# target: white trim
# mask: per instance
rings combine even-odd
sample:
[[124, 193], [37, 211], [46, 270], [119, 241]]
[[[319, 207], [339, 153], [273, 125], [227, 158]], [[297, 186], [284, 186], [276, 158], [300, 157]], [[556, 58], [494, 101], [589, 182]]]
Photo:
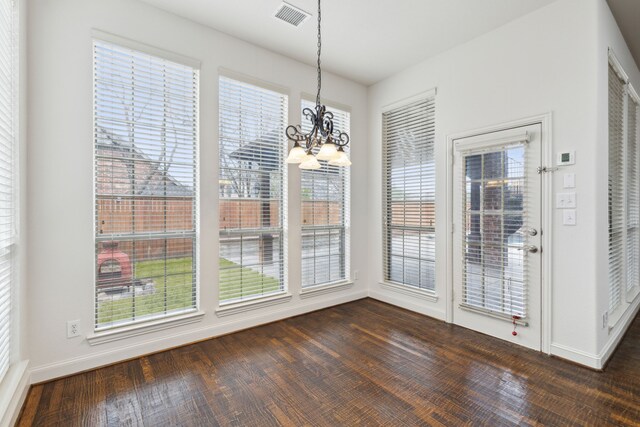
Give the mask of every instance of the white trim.
[[627, 83], [627, 93], [636, 104], [640, 105], [640, 97], [634, 87], [631, 83]]
[[550, 354], [569, 361], [594, 369], [601, 369], [601, 361], [597, 355], [556, 343], [552, 343], [550, 346]]
[[600, 369], [605, 366], [605, 365], [620, 343], [629, 327], [630, 327], [640, 310], [640, 299], [636, 299], [635, 306], [632, 310], [633, 305], [628, 306], [628, 310], [624, 311], [615, 327], [609, 329], [609, 333], [611, 337], [602, 350], [599, 356], [599, 365], [596, 369]]
[[438, 320], [445, 321], [446, 315], [445, 311], [438, 309], [437, 306], [424, 304], [420, 301], [413, 298], [407, 299], [399, 292], [388, 292], [386, 288], [382, 287], [378, 290], [372, 289], [369, 292], [369, 297], [376, 300], [399, 307], [403, 309], [418, 313]]
[[426, 99], [433, 98], [437, 95], [437, 87], [422, 92], [399, 100], [391, 103], [384, 106], [380, 109], [381, 114], [409, 105], [413, 103], [421, 101]]
[[613, 49], [614, 48], [609, 47], [608, 52], [608, 56], [609, 62], [620, 79], [626, 84], [629, 82], [629, 78], [623, 67], [617, 57]]
[[[447, 220], [446, 247], [447, 259], [446, 316], [447, 322], [452, 323], [454, 310], [453, 291], [453, 225], [454, 219], [453, 214], [453, 175], [454, 141], [499, 131], [539, 124], [541, 128], [542, 166], [553, 166], [553, 158], [552, 112], [548, 113], [472, 130], [452, 134], [447, 137], [446, 185], [447, 191], [446, 216]], [[541, 174], [541, 247], [545, 250], [541, 251], [542, 262], [541, 283], [541, 342], [540, 348], [543, 353], [551, 354], [551, 334], [552, 316], [551, 312], [552, 304], [551, 300], [552, 280], [552, 233], [547, 231], [553, 229], [553, 183], [551, 174]]]
[[367, 290], [358, 290], [353, 292], [337, 295], [333, 298], [321, 299], [315, 299], [311, 302], [292, 306], [284, 306], [280, 309], [240, 317], [218, 322], [185, 331], [176, 331], [172, 334], [164, 334], [160, 337], [147, 339], [143, 337], [127, 345], [112, 349], [72, 358], [34, 367], [31, 371], [31, 383], [38, 383], [88, 370], [134, 358], [147, 354], [166, 350], [170, 348], [177, 347], [231, 333], [314, 311], [357, 300], [367, 297]]
[[485, 138], [469, 138], [456, 140], [455, 147], [458, 152], [468, 152], [485, 151], [490, 150], [496, 147], [508, 147], [508, 146], [525, 144], [529, 142], [529, 136], [527, 131], [525, 133], [497, 139], [489, 137]]
[[[256, 86], [260, 88], [278, 93], [282, 95], [286, 95], [289, 99], [292, 90], [288, 87], [280, 85], [246, 74], [223, 67], [218, 67], [218, 89], [219, 87], [219, 78], [223, 77], [234, 80], [246, 84]], [[289, 105], [289, 100], [287, 100], [287, 108]]]
[[424, 299], [431, 302], [437, 302], [439, 298], [435, 291], [426, 290], [414, 288], [410, 286], [397, 283], [389, 281], [381, 281], [379, 283], [382, 288], [403, 294]]
[[235, 303], [226, 304], [215, 310], [217, 316], [221, 317], [233, 315], [245, 312], [288, 302], [292, 299], [292, 294], [284, 291], [276, 295], [248, 300]]
[[341, 281], [343, 282], [333, 283], [322, 285], [311, 286], [306, 288], [302, 288], [300, 292], [300, 297], [303, 299], [309, 298], [333, 292], [339, 291], [350, 288], [355, 284], [351, 281]]
[[22, 361], [11, 366], [0, 386], [0, 427], [7, 427], [15, 425], [27, 395], [30, 385], [30, 372], [28, 368], [29, 361]]
[[200, 322], [205, 314], [202, 310], [186, 314], [173, 317], [167, 317], [153, 321], [96, 332], [87, 336], [86, 339], [91, 346], [102, 344], [125, 339], [158, 331], [165, 330], [189, 324]]
[[114, 44], [119, 46], [155, 56], [199, 70], [201, 67], [201, 61], [196, 59], [149, 45], [133, 40], [125, 38], [97, 29], [91, 29], [91, 35], [92, 39]]

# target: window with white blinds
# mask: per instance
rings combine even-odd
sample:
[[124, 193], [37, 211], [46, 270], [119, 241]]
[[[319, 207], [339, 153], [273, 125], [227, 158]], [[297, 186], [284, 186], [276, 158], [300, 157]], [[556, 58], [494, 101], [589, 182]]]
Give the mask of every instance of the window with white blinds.
[[624, 261], [625, 246], [624, 242], [625, 228], [625, 189], [624, 116], [625, 94], [625, 83], [613, 67], [609, 64], [609, 86], [608, 105], [609, 137], [608, 181], [609, 205], [608, 209], [609, 227], [609, 311], [613, 312], [622, 303], [622, 291], [625, 280]]
[[18, 113], [17, 96], [18, 79], [17, 64], [17, 48], [18, 44], [17, 27], [17, 10], [12, 0], [0, 0], [0, 382], [9, 369], [11, 361], [12, 337], [11, 317], [12, 295], [14, 283], [14, 269], [16, 230], [16, 202], [17, 192], [15, 176]]
[[411, 287], [427, 290], [435, 290], [435, 170], [434, 147], [435, 121], [435, 99], [430, 97], [383, 113], [383, 192], [384, 280]]
[[[322, 168], [315, 170], [301, 170], [301, 190], [302, 266], [302, 288], [344, 281], [349, 277], [349, 228], [350, 188], [350, 168], [329, 165], [328, 162], [320, 161]], [[334, 128], [350, 135], [350, 113], [334, 108], [328, 108], [333, 115]], [[305, 133], [312, 129], [309, 121], [302, 115], [302, 128]], [[316, 104], [303, 99], [302, 108], [313, 108]], [[320, 151], [316, 146], [314, 152]]]
[[283, 164], [286, 144], [285, 130], [287, 119], [288, 95], [222, 76], [219, 81], [219, 237], [220, 241], [219, 278], [219, 304], [227, 304], [275, 294], [285, 291], [285, 246], [284, 230], [286, 210], [286, 169]]
[[96, 242], [95, 327], [102, 329], [195, 311], [197, 304], [196, 273], [198, 105], [199, 71], [190, 66], [96, 39], [94, 43], [94, 147]]
[[626, 132], [627, 139], [626, 156], [626, 165], [627, 169], [626, 174], [626, 198], [627, 206], [626, 231], [627, 267], [626, 288], [628, 294], [640, 284], [640, 205], [639, 201], [640, 197], [639, 175], [640, 171], [639, 163], [640, 155], [639, 148], [638, 117], [639, 107], [637, 101], [630, 95], [627, 99]]
[[634, 89], [628, 82], [628, 78], [610, 51], [608, 97], [609, 143], [608, 180], [609, 204], [608, 208], [609, 230], [609, 312], [614, 312], [631, 298], [640, 284], [640, 144], [638, 127], [640, 110], [640, 100]]

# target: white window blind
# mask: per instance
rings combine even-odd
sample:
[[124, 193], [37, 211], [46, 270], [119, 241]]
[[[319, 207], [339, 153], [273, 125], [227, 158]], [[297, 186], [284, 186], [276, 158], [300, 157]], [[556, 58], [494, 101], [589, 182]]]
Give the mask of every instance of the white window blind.
[[609, 65], [609, 82], [608, 109], [609, 131], [608, 187], [609, 199], [608, 215], [609, 219], [609, 311], [613, 312], [622, 303], [622, 292], [625, 281], [625, 262], [624, 258], [625, 252], [625, 185], [624, 120], [625, 83], [619, 76], [615, 69]]
[[[302, 287], [304, 288], [347, 280], [349, 273], [349, 228], [350, 188], [350, 168], [333, 166], [324, 161], [320, 161], [322, 168], [315, 170], [301, 170], [302, 226]], [[335, 129], [350, 134], [350, 113], [334, 108], [328, 108], [334, 115], [333, 119]], [[312, 129], [309, 121], [302, 115], [302, 127], [304, 132], [308, 132]], [[315, 103], [303, 100], [302, 108], [313, 108]], [[314, 152], [320, 151], [317, 147]]]
[[528, 299], [527, 276], [527, 259], [525, 255], [522, 228], [527, 228], [527, 216], [526, 207], [530, 205], [527, 199], [526, 182], [526, 143], [518, 142], [503, 146], [495, 146], [488, 149], [472, 150], [462, 153], [462, 187], [459, 192], [462, 196], [462, 216], [460, 224], [465, 229], [461, 235], [464, 261], [463, 279], [463, 307], [482, 310], [510, 319], [514, 316], [526, 319]]
[[626, 119], [627, 123], [626, 130], [627, 139], [626, 156], [626, 175], [627, 229], [626, 241], [627, 257], [626, 291], [630, 292], [636, 287], [640, 285], [640, 229], [640, 205], [639, 200], [640, 196], [639, 177], [640, 170], [639, 165], [638, 128], [638, 104], [630, 95], [627, 99], [627, 112]]
[[94, 44], [94, 107], [96, 254], [95, 318], [96, 330], [184, 313], [196, 309], [197, 152], [198, 140], [198, 96], [199, 72], [194, 68], [135, 50], [96, 40]]
[[429, 290], [435, 290], [435, 170], [434, 147], [435, 119], [435, 99], [430, 97], [390, 111], [383, 113], [383, 196], [384, 280], [412, 287]]
[[222, 76], [219, 80], [219, 223], [220, 233], [219, 296], [220, 304], [226, 304], [283, 292], [285, 288], [285, 246], [284, 229], [286, 209], [286, 170], [284, 166], [284, 153], [286, 145], [285, 129], [287, 118], [288, 97], [283, 94]]
[[0, 0], [0, 380], [1, 382], [10, 367], [12, 346], [11, 321], [12, 289], [14, 282], [15, 230], [16, 232], [15, 211], [16, 201], [15, 160], [18, 115], [17, 96], [18, 77], [17, 68], [17, 12], [11, 0]]

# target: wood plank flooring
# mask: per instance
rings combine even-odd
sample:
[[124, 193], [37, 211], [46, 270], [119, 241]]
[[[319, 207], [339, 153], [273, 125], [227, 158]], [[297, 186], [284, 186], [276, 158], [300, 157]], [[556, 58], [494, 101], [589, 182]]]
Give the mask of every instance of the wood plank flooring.
[[640, 425], [640, 318], [636, 320], [604, 373], [595, 372], [467, 330], [369, 299], [365, 299], [324, 310], [32, 387], [18, 426], [173, 426], [275, 426], [434, 425], [438, 426], [477, 425], [595, 425]]

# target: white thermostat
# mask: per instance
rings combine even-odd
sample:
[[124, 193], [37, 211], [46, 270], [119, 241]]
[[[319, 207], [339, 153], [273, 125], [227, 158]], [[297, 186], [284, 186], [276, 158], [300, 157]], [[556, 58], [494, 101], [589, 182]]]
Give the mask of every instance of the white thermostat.
[[559, 152], [557, 155], [557, 165], [560, 166], [572, 165], [575, 164], [575, 151], [567, 151], [563, 152]]

